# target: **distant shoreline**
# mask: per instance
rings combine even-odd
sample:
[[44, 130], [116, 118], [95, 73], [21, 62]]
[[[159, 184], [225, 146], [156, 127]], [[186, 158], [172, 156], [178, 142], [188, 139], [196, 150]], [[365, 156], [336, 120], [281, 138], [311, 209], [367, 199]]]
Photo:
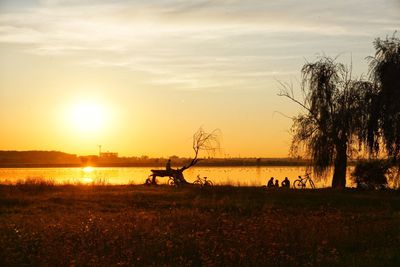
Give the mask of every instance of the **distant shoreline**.
[[[0, 169], [3, 168], [81, 168], [89, 166], [94, 167], [122, 167], [120, 168], [129, 167], [147, 167], [162, 168], [166, 165], [162, 163], [153, 163], [110, 163], [102, 164], [98, 163], [80, 164], [31, 164], [27, 163], [11, 164], [0, 164]], [[195, 167], [304, 167], [309, 166], [309, 162], [294, 162], [276, 161], [262, 162], [258, 164], [251, 162], [246, 161], [244, 162], [203, 162], [196, 165]], [[355, 162], [349, 162], [348, 166], [353, 166]], [[174, 168], [178, 168], [183, 165], [171, 166]]]
[[[95, 155], [79, 156], [58, 151], [0, 151], [0, 168], [80, 168], [89, 166], [94, 167], [145, 167], [164, 168], [168, 158], [151, 158], [146, 156], [136, 157], [119, 157], [116, 155], [107, 156]], [[310, 166], [311, 162], [309, 159], [295, 158], [286, 157], [280, 158], [241, 157], [217, 158], [208, 157], [200, 159], [196, 166], [201, 167], [261, 167], [276, 166], [299, 167]], [[187, 164], [192, 159], [183, 157], [171, 156], [172, 168], [179, 168]], [[355, 165], [355, 160], [349, 160], [348, 165], [350, 166]]]
[[[147, 163], [149, 164], [143, 163], [117, 163], [115, 164], [0, 164], [0, 168], [77, 168], [90, 166], [91, 167], [156, 167], [160, 168], [165, 167], [165, 164]], [[277, 166], [307, 166], [307, 163], [278, 163], [254, 164], [247, 163], [241, 164], [220, 164], [208, 163], [210, 164], [204, 163], [206, 164], [198, 164], [194, 166], [197, 167], [254, 167]], [[182, 166], [172, 166], [174, 168], [178, 168]]]

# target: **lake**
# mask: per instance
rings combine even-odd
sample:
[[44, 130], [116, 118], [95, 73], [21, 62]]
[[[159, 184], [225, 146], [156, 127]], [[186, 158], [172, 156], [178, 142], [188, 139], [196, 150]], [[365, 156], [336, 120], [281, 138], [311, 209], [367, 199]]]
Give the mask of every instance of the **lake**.
[[[0, 182], [14, 183], [19, 180], [23, 180], [27, 178], [36, 178], [51, 179], [58, 183], [80, 183], [105, 182], [111, 184], [143, 184], [145, 180], [151, 173], [150, 169], [158, 169], [155, 167], [86, 167], [84, 168], [0, 168]], [[300, 175], [304, 175], [306, 171], [306, 167], [279, 166], [270, 166], [266, 167], [194, 167], [183, 172], [187, 181], [192, 182], [195, 180], [197, 175], [208, 177], [214, 184], [219, 185], [248, 186], [258, 186], [265, 185], [269, 178], [273, 177], [281, 181], [287, 176], [292, 183]], [[320, 188], [331, 186], [331, 174], [327, 180], [312, 177], [316, 186]], [[349, 168], [347, 180], [347, 186], [355, 186], [350, 180], [351, 167]], [[157, 178], [160, 184], [167, 182], [167, 178]]]

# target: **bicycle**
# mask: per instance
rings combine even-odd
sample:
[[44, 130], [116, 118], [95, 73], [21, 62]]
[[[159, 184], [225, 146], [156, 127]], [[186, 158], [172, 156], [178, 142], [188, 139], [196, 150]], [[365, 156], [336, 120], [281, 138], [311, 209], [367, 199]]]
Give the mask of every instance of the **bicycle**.
[[305, 178], [303, 178], [300, 176], [299, 175], [299, 179], [295, 180], [293, 184], [293, 187], [296, 189], [302, 189], [306, 188], [308, 182], [311, 188], [314, 189], [316, 188], [314, 183], [311, 178], [309, 173], [306, 173], [305, 176]]
[[195, 185], [200, 185], [202, 187], [209, 187], [213, 186], [213, 185], [212, 181], [208, 180], [207, 177], [203, 177], [202, 179], [199, 175], [197, 175], [197, 179], [192, 183]]
[[148, 179], [146, 179], [144, 184], [147, 185], [153, 185], [155, 181], [153, 181], [153, 176], [151, 175], [146, 178]]
[[[170, 186], [173, 186], [178, 187], [179, 185], [174, 177], [170, 176], [168, 179], [166, 184]], [[154, 179], [153, 175], [150, 175], [145, 181], [145, 185], [157, 185], [157, 184]]]

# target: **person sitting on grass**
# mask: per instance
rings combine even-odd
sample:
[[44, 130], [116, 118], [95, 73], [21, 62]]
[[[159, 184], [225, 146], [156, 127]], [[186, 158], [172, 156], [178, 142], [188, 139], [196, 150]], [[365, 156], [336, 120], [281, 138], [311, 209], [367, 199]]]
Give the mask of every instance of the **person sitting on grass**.
[[267, 187], [274, 187], [274, 180], [273, 182], [274, 178], [272, 177], [271, 177], [267, 184]]
[[286, 178], [282, 181], [281, 186], [285, 188], [290, 188], [290, 179], [289, 181], [288, 177], [284, 177]]
[[277, 188], [279, 188], [279, 181], [277, 178], [275, 181], [275, 185], [273, 185]]

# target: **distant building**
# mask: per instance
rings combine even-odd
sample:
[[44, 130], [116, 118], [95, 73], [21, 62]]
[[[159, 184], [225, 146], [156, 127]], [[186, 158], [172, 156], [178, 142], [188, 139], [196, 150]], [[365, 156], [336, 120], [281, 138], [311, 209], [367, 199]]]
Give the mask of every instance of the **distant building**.
[[118, 153], [112, 152], [101, 152], [100, 154], [100, 158], [118, 158]]

